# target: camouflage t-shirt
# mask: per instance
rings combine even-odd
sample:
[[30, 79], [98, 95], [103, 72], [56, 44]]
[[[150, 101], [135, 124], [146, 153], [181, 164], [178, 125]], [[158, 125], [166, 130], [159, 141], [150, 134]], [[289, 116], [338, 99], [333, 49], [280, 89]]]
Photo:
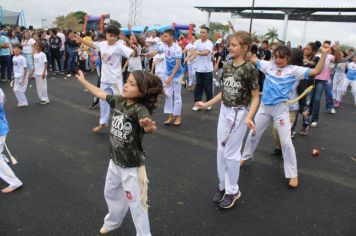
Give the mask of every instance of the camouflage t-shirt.
[[116, 164], [124, 168], [129, 167], [137, 167], [142, 165], [145, 158], [145, 156], [142, 145], [142, 141], [144, 130], [139, 124], [139, 120], [150, 116], [148, 109], [143, 105], [138, 103], [130, 105], [127, 105], [126, 100], [119, 96], [111, 95], [107, 95], [106, 99], [113, 111], [110, 132], [110, 157], [114, 162]]
[[232, 62], [230, 63], [224, 63], [223, 70], [223, 79], [222, 98], [224, 105], [231, 107], [243, 106], [247, 107], [250, 103], [252, 99], [252, 95], [251, 90], [257, 89], [259, 88], [258, 79], [258, 72], [254, 66], [250, 62], [246, 62], [238, 67], [233, 66]]

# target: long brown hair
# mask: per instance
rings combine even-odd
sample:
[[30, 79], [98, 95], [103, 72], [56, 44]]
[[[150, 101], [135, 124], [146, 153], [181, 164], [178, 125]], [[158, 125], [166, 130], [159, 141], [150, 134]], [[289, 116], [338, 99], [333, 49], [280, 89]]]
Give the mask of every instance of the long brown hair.
[[247, 46], [247, 49], [244, 56], [249, 52], [252, 44], [252, 38], [250, 33], [243, 31], [239, 31], [229, 36], [228, 40], [230, 43], [231, 38], [235, 38], [240, 43], [241, 47], [246, 46]]
[[153, 74], [145, 71], [139, 70], [135, 71], [134, 71], [130, 74], [132, 74], [136, 82], [138, 88], [141, 95], [140, 97], [136, 99], [136, 103], [137, 102], [141, 103], [146, 106], [150, 113], [152, 114], [153, 110], [157, 108], [157, 104], [159, 95], [164, 93], [163, 92], [163, 84], [160, 78]]

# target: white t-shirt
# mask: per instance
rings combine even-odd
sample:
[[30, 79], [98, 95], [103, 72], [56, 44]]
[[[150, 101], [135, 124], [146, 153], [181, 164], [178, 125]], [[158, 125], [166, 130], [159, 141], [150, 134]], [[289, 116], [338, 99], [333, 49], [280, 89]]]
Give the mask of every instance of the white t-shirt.
[[166, 70], [166, 66], [165, 57], [164, 53], [160, 53], [156, 54], [153, 58], [153, 62], [155, 63], [155, 74], [164, 75]]
[[[192, 51], [190, 50], [194, 48], [192, 43], [188, 43], [185, 48], [185, 49], [187, 52], [187, 58], [188, 58], [190, 57], [192, 53]], [[187, 64], [191, 64], [190, 65], [195, 63], [196, 60], [192, 60], [194, 61], [187, 61]]]
[[213, 63], [211, 57], [212, 59], [213, 43], [209, 40], [204, 41], [206, 42], [202, 42], [200, 38], [199, 40], [196, 41], [193, 46], [197, 51], [209, 50], [209, 54], [207, 56], [203, 56], [197, 55], [195, 61], [196, 65], [195, 63], [196, 72], [212, 72], [213, 70]]
[[158, 37], [149, 37], [146, 39], [146, 43], [149, 45], [148, 52], [148, 53], [152, 53], [152, 52], [157, 50], [158, 43], [160, 42], [160, 38]]
[[61, 38], [61, 42], [62, 42], [60, 49], [60, 51], [64, 51], [65, 49], [65, 45], [66, 39], [65, 35], [61, 32], [59, 32], [58, 31], [57, 36]]
[[100, 42], [94, 42], [95, 48], [101, 52], [102, 70], [101, 78], [101, 82], [113, 84], [122, 83], [120, 80], [122, 80], [122, 56], [128, 58], [129, 58], [133, 51], [133, 50], [125, 45], [121, 42], [117, 42], [112, 45], [108, 45], [107, 41]]
[[19, 78], [23, 76], [24, 74], [24, 68], [27, 68], [27, 61], [25, 57], [21, 55], [17, 55], [19, 56], [14, 56], [12, 62], [13, 60], [13, 70], [15, 78]]
[[134, 56], [129, 57], [128, 71], [131, 72], [135, 71], [136, 70], [142, 70], [142, 68], [141, 55], [140, 57], [141, 51], [142, 49], [140, 45], [139, 44], [137, 50], [138, 56], [136, 57], [132, 57]]
[[36, 41], [32, 38], [29, 38], [31, 39], [25, 41], [24, 39], [21, 43], [21, 44], [23, 48], [22, 53], [25, 54], [32, 54], [32, 50], [33, 46], [34, 45]]
[[[37, 76], [42, 75], [43, 72], [45, 68], [45, 63], [47, 63], [47, 59], [45, 53], [41, 52], [39, 53], [35, 53], [34, 56], [34, 74]], [[46, 70], [46, 74], [47, 76], [47, 72]]]

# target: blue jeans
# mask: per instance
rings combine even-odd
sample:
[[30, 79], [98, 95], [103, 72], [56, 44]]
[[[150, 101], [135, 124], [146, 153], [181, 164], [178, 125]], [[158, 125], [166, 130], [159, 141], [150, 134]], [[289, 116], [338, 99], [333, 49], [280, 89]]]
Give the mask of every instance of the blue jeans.
[[12, 69], [11, 56], [9, 55], [3, 55], [1, 56], [0, 57], [1, 76], [1, 80], [5, 80], [5, 70], [7, 73], [7, 79], [10, 80], [11, 80]]
[[315, 87], [312, 93], [310, 106], [311, 116], [311, 122], [318, 122], [319, 118], [320, 104], [321, 97], [324, 89], [325, 89], [327, 102], [326, 103], [326, 109], [330, 109], [333, 108], [332, 99], [332, 87], [330, 93], [330, 86], [328, 89], [328, 85], [327, 83], [328, 81], [319, 80], [315, 80]]
[[64, 69], [64, 51], [65, 53], [64, 49], [62, 52], [61, 50], [59, 56], [60, 54], [60, 63], [59, 61], [60, 65], [60, 69], [61, 67], [60, 71], [63, 71]]
[[211, 72], [196, 72], [196, 84], [194, 92], [194, 102], [201, 101], [202, 101], [203, 92], [205, 92], [206, 97], [206, 101], [208, 101], [212, 99], [213, 97], [213, 73]]
[[333, 108], [333, 99], [332, 101], [333, 95], [332, 91], [333, 89], [333, 81], [331, 80], [328, 82], [327, 82], [324, 89], [325, 89], [326, 106], [326, 109], [330, 109], [329, 110]]
[[73, 72], [76, 67], [76, 61], [77, 53], [76, 48], [72, 47], [68, 48], [67, 47], [68, 58], [67, 63], [67, 67], [68, 73], [69, 73]]

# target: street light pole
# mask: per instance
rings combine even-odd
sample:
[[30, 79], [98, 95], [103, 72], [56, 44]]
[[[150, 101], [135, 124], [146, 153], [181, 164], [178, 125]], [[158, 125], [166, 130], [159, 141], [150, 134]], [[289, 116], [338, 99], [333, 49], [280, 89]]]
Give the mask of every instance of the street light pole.
[[42, 23], [42, 29], [44, 29], [44, 22], [47, 20], [45, 19], [41, 19]]
[[252, 30], [252, 23], [254, 15], [254, 12], [255, 0], [252, 0], [252, 9], [250, 21], [249, 32], [250, 34]]

